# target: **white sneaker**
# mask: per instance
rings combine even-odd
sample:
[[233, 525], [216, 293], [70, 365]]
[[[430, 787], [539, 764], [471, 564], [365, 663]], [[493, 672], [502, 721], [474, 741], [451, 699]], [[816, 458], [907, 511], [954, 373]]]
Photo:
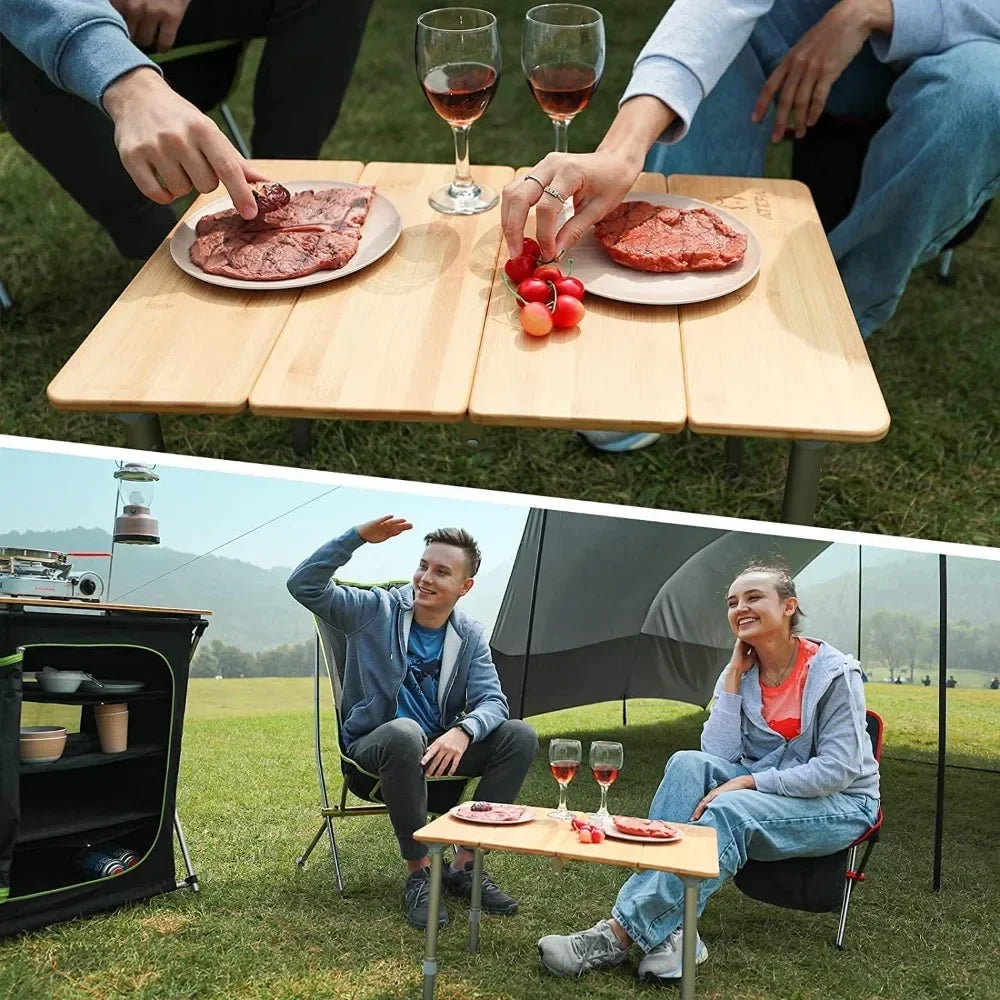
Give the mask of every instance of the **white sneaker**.
[[[646, 954], [639, 963], [638, 974], [640, 981], [651, 983], [676, 980], [680, 979], [682, 972], [682, 955], [683, 929], [679, 926], [663, 943]], [[702, 964], [708, 956], [707, 948], [698, 934], [696, 944], [696, 965]]]
[[568, 935], [549, 935], [541, 938], [537, 944], [542, 967], [554, 975], [580, 977], [584, 972], [594, 969], [615, 967], [625, 962], [628, 956], [628, 949], [622, 947], [608, 920], [603, 920], [590, 929]]
[[626, 432], [581, 431], [580, 436], [592, 447], [597, 450], [614, 453], [638, 450], [652, 445], [662, 436], [658, 433]]

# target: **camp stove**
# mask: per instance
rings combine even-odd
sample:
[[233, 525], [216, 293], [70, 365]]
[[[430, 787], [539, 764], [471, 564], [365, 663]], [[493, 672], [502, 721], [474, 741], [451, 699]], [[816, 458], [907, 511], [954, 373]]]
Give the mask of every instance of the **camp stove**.
[[98, 574], [91, 572], [73, 573], [71, 557], [109, 555], [105, 553], [65, 553], [57, 551], [0, 546], [0, 596], [42, 598], [61, 600], [82, 600], [99, 601], [104, 592], [104, 581]]

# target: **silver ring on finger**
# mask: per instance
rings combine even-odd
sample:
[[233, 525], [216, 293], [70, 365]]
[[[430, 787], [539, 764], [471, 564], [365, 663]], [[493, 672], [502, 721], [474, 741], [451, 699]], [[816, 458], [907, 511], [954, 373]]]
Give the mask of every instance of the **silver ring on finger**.
[[562, 203], [565, 203], [566, 199], [558, 190], [551, 186], [543, 186], [543, 192], [557, 199]]
[[541, 187], [544, 192], [545, 189], [545, 185], [542, 180], [535, 176], [530, 174], [526, 174], [523, 179], [526, 180], [530, 180], [535, 182]]

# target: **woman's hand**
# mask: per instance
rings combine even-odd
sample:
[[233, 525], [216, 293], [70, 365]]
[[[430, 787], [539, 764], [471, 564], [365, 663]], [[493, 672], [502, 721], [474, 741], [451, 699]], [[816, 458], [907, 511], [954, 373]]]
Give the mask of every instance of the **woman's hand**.
[[755, 781], [752, 775], [745, 775], [730, 780], [709, 791], [707, 795], [698, 803], [691, 817], [691, 822], [696, 822], [702, 815], [710, 803], [720, 795], [731, 791], [756, 789]]
[[733, 653], [725, 671], [724, 690], [729, 693], [738, 694], [741, 681], [743, 677], [753, 666], [755, 662], [755, 651], [753, 646], [737, 638], [734, 644]]
[[874, 30], [892, 30], [892, 0], [841, 0], [792, 47], [767, 81], [759, 97], [752, 116], [753, 122], [761, 121], [778, 92], [777, 113], [771, 137], [776, 143], [784, 138], [790, 115], [794, 111], [795, 138], [803, 138], [807, 128], [815, 125], [823, 111], [832, 86], [860, 51]]

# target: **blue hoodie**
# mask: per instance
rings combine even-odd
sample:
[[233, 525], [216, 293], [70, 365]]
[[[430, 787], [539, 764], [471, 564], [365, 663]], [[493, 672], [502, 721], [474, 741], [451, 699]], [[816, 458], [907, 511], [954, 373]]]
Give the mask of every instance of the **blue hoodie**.
[[738, 695], [722, 691], [724, 673], [716, 686], [712, 709], [702, 731], [701, 750], [747, 767], [761, 792], [804, 798], [822, 797], [839, 792], [879, 798], [879, 771], [866, 730], [865, 697], [859, 662], [826, 643], [813, 639], [821, 647], [810, 662], [803, 694], [800, 735], [788, 741], [769, 727], [762, 716], [762, 701], [757, 664], [743, 675]]
[[[622, 102], [639, 95], [654, 95], [675, 111], [679, 118], [660, 136], [660, 141], [676, 142], [685, 136], [698, 107], [749, 40], [757, 21], [771, 10], [775, 0], [674, 0], [635, 62]], [[894, 25], [891, 34], [874, 33], [869, 41], [876, 56], [884, 62], [904, 65], [921, 56], [937, 54], [969, 40], [1000, 40], [1000, 0], [893, 0]], [[830, 0], [798, 0], [803, 4], [813, 4], [819, 16], [832, 6]]]
[[[413, 587], [365, 590], [339, 584], [330, 578], [364, 542], [353, 528], [319, 548], [293, 571], [286, 584], [292, 596], [316, 615], [348, 637], [341, 711], [342, 725], [341, 738], [348, 753], [356, 740], [396, 717], [398, 695], [406, 670], [406, 649], [413, 616]], [[460, 721], [470, 730], [473, 742], [481, 741], [509, 717], [508, 703], [503, 693], [482, 625], [454, 609], [447, 624], [437, 699], [443, 726], [449, 729]]]
[[32, 62], [43, 70], [56, 85], [79, 96], [98, 107], [108, 86], [127, 72], [140, 67], [159, 68], [131, 42], [125, 21], [108, 0], [0, 0], [0, 33]]

